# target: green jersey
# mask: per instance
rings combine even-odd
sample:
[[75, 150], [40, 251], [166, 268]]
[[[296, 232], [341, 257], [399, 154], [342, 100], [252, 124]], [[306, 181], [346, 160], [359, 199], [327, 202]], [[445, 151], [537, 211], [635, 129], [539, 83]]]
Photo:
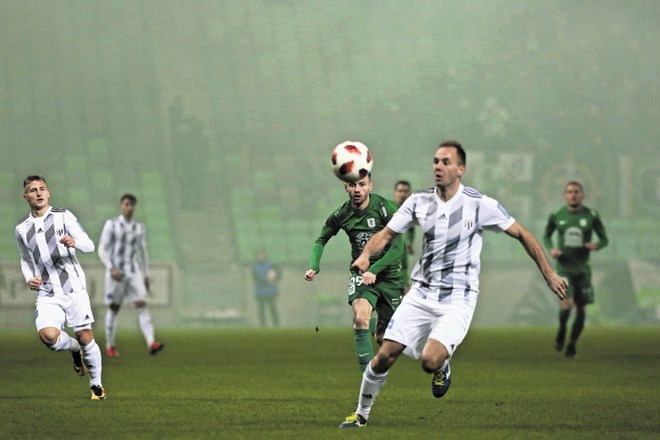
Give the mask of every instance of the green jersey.
[[[341, 230], [344, 230], [348, 237], [351, 245], [351, 264], [361, 253], [369, 239], [376, 233], [385, 227], [397, 208], [394, 203], [376, 194], [371, 194], [369, 205], [363, 210], [354, 209], [349, 201], [345, 202], [342, 206], [329, 216], [322, 228], [319, 236], [314, 243], [309, 267], [318, 273], [320, 269], [320, 261], [326, 243]], [[405, 278], [405, 273], [402, 269], [402, 262], [404, 255], [403, 237], [398, 235], [389, 243], [381, 253], [371, 255], [369, 273], [380, 274], [380, 278]]]
[[[604, 225], [597, 211], [583, 206], [582, 208], [574, 212], [564, 206], [549, 216], [543, 239], [546, 249], [558, 248], [562, 253], [557, 260], [557, 270], [563, 274], [574, 274], [591, 270], [588, 263], [590, 250], [585, 247], [585, 243], [591, 242], [594, 231], [599, 239], [598, 248], [601, 249], [608, 245], [608, 240]], [[552, 235], [557, 230], [557, 245], [553, 244]]]

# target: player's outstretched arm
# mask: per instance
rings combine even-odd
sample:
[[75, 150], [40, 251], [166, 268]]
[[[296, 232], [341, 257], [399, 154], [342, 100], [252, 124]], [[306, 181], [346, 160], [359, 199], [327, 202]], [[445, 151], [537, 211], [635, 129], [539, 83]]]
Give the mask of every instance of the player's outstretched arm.
[[516, 222], [510, 227], [505, 232], [510, 236], [517, 239], [525, 249], [529, 256], [533, 259], [547, 283], [548, 287], [552, 290], [554, 294], [562, 300], [566, 298], [566, 293], [568, 285], [567, 281], [556, 274], [552, 268], [547, 258], [541, 245], [531, 232], [520, 224]]

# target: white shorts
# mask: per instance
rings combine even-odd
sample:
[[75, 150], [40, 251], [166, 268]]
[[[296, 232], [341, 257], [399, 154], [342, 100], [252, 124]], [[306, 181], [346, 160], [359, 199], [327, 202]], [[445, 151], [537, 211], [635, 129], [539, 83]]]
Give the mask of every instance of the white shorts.
[[139, 272], [129, 276], [124, 275], [120, 281], [117, 281], [112, 278], [109, 271], [106, 272], [106, 292], [104, 301], [106, 305], [114, 304], [120, 306], [125, 298], [132, 302], [143, 301], [147, 302], [147, 292], [143, 275]]
[[443, 344], [451, 356], [466, 335], [472, 319], [476, 304], [476, 292], [471, 293], [467, 300], [452, 304], [441, 303], [428, 294], [431, 288], [421, 288], [418, 283], [414, 283], [411, 289], [404, 297], [401, 303], [394, 313], [383, 337], [406, 346], [402, 353], [414, 359], [419, 359], [427, 340], [433, 339]]
[[47, 327], [53, 327], [63, 330], [65, 323], [75, 331], [90, 329], [94, 319], [90, 302], [89, 297], [86, 291], [74, 292], [67, 295], [47, 296], [41, 296], [37, 298], [35, 309], [35, 324], [37, 331]]

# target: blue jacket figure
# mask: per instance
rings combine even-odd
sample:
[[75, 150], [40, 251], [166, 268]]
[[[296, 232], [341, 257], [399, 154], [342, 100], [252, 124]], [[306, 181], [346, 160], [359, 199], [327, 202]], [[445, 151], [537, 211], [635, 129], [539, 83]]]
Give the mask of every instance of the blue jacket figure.
[[273, 327], [279, 327], [279, 316], [276, 301], [279, 291], [278, 282], [280, 278], [280, 273], [277, 267], [268, 259], [266, 251], [260, 249], [256, 254], [256, 258], [252, 265], [252, 270], [255, 283], [255, 294], [258, 306], [259, 322], [261, 327], [266, 327], [266, 309], [269, 309]]

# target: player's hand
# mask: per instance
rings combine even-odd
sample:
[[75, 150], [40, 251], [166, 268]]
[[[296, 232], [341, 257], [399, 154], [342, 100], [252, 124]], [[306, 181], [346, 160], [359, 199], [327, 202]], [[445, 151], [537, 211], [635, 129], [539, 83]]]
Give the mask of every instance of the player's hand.
[[112, 268], [110, 271], [111, 278], [116, 281], [121, 281], [123, 277], [123, 275], [121, 271], [120, 270], [116, 268]]
[[42, 278], [40, 277], [31, 277], [27, 282], [28, 287], [32, 290], [39, 290], [39, 289], [42, 284]]
[[351, 266], [352, 268], [356, 268], [359, 272], [361, 274], [365, 273], [368, 269], [370, 265], [369, 259], [368, 257], [361, 254], [353, 263]]
[[147, 291], [151, 290], [150, 289], [150, 285], [151, 283], [149, 277], [144, 276], [144, 284]]
[[308, 281], [313, 281], [314, 278], [317, 272], [312, 269], [309, 269], [305, 272], [304, 279]]
[[566, 299], [567, 296], [568, 282], [565, 278], [561, 277], [554, 272], [546, 281], [549, 287], [558, 298], [562, 300]]
[[67, 247], [75, 248], [75, 243], [76, 243], [75, 239], [68, 235], [64, 235], [59, 241], [59, 242]]
[[363, 284], [367, 285], [371, 285], [375, 283], [376, 281], [376, 275], [368, 271], [362, 273], [362, 280]]
[[550, 254], [553, 258], [557, 259], [562, 253], [559, 249], [554, 248], [550, 250]]
[[594, 251], [598, 249], [598, 244], [596, 243], [588, 242], [584, 244], [584, 247], [591, 251]]

